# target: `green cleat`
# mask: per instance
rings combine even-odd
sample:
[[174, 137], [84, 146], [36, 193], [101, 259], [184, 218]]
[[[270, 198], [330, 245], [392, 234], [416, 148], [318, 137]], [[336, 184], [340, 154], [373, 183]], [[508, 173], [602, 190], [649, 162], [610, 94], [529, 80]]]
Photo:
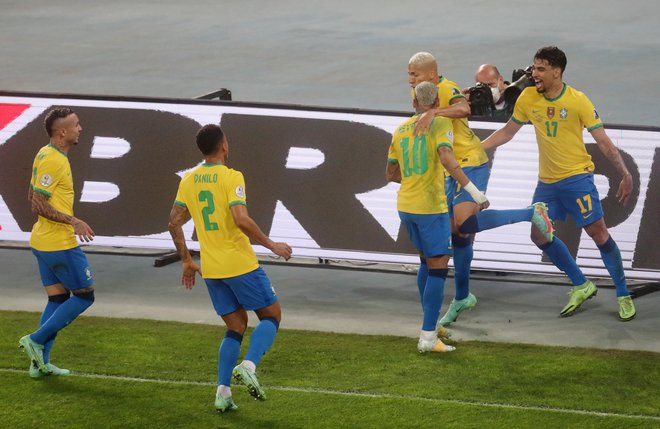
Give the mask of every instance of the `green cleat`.
[[44, 346], [33, 341], [30, 337], [30, 334], [22, 337], [19, 341], [19, 347], [22, 348], [31, 360], [39, 370], [45, 373], [48, 371], [45, 362], [44, 364], [43, 353]]
[[571, 316], [582, 304], [586, 300], [591, 298], [597, 294], [597, 288], [593, 282], [588, 280], [582, 285], [573, 287], [569, 293], [570, 297], [568, 304], [561, 310], [560, 315], [563, 317]]
[[531, 221], [536, 228], [542, 233], [548, 242], [552, 242], [554, 233], [554, 229], [551, 220], [548, 215], [548, 211], [547, 204], [542, 202], [537, 202], [532, 205], [534, 209]]
[[53, 375], [58, 376], [65, 376], [70, 375], [71, 371], [67, 369], [63, 369], [56, 366], [50, 363], [45, 363], [47, 370], [46, 372], [41, 371], [35, 363], [32, 361], [29, 370], [29, 374], [31, 378], [35, 379], [39, 379], [45, 376]]
[[229, 411], [236, 410], [238, 407], [233, 400], [231, 396], [227, 397], [223, 397], [217, 394], [215, 401], [215, 407], [218, 412], [223, 413]]
[[630, 295], [626, 296], [618, 297], [617, 299], [619, 306], [619, 319], [622, 321], [629, 321], [633, 319], [636, 314], [636, 310], [632, 299]]
[[469, 293], [469, 295], [465, 299], [459, 300], [453, 299], [450, 305], [445, 314], [438, 323], [441, 326], [447, 326], [456, 321], [460, 313], [465, 310], [470, 309], [475, 307], [477, 303], [477, 299], [473, 294]]
[[47, 375], [47, 374], [40, 371], [37, 365], [32, 361], [30, 364], [29, 371], [29, 376], [34, 379], [38, 379], [42, 378]]
[[237, 383], [246, 385], [250, 395], [259, 400], [266, 400], [265, 392], [261, 386], [256, 376], [256, 373], [248, 370], [240, 364], [233, 369], [232, 374], [233, 380]]

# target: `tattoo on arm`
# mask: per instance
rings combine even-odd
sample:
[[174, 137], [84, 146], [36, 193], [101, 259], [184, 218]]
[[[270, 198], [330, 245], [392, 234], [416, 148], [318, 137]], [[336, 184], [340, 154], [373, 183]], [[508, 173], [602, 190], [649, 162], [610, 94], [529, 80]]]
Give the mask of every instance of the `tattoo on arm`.
[[168, 227], [179, 256], [183, 260], [187, 260], [191, 258], [191, 256], [187, 247], [182, 227], [191, 217], [187, 208], [174, 204], [171, 210]]
[[602, 145], [601, 150], [608, 159], [615, 167], [619, 173], [623, 176], [629, 174], [628, 170], [618, 149], [612, 144], [608, 145]]
[[73, 225], [75, 222], [75, 217], [63, 213], [55, 209], [48, 201], [48, 197], [40, 192], [35, 192], [31, 190], [29, 194], [31, 199], [31, 205], [32, 211], [45, 218], [56, 222]]

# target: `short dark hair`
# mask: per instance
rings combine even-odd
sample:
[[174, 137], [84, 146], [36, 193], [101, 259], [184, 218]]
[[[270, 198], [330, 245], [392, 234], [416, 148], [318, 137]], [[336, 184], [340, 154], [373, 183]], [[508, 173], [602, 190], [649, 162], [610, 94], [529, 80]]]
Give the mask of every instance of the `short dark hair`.
[[546, 60], [551, 66], [560, 68], [562, 73], [564, 72], [567, 64], [567, 59], [565, 54], [562, 50], [555, 46], [547, 46], [539, 49], [534, 56], [534, 60]]
[[209, 155], [215, 152], [224, 138], [224, 134], [220, 126], [211, 124], [202, 127], [197, 133], [196, 138], [196, 142], [199, 149], [204, 155]]
[[55, 108], [49, 111], [46, 116], [44, 121], [44, 125], [47, 133], [49, 137], [52, 137], [53, 128], [53, 124], [54, 124], [56, 120], [65, 118], [75, 113], [72, 109], [68, 108], [61, 107], [59, 108]]

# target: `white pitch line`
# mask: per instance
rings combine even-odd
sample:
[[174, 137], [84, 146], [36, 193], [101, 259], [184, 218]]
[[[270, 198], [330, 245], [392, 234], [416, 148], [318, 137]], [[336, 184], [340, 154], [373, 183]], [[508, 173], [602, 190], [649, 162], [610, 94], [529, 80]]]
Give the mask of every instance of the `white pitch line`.
[[[263, 385], [270, 390], [303, 393], [313, 393], [329, 395], [385, 399], [404, 399], [431, 402], [469, 406], [487, 407], [528, 411], [537, 411], [603, 417], [612, 417], [660, 421], [660, 416], [625, 414], [574, 409], [532, 406], [502, 403], [496, 403], [469, 401], [439, 398], [433, 398], [380, 392], [376, 393], [337, 390], [309, 387], [269, 386]], [[216, 386], [215, 382], [205, 382], [178, 380], [139, 378], [134, 377], [87, 373], [73, 373], [66, 377], [73, 377], [147, 383], [201, 386]], [[26, 374], [27, 371], [9, 368], [0, 368], [0, 373]]]

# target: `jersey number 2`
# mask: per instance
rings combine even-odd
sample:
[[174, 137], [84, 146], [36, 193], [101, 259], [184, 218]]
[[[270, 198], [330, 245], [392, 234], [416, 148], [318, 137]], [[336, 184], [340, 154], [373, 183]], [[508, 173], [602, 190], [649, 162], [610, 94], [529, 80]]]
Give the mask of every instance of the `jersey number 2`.
[[207, 206], [202, 208], [202, 214], [204, 222], [204, 227], [206, 231], [215, 231], [220, 229], [218, 223], [210, 221], [209, 216], [213, 214], [215, 210], [215, 206], [212, 193], [206, 190], [199, 191], [198, 198], [200, 202], [206, 202]]

